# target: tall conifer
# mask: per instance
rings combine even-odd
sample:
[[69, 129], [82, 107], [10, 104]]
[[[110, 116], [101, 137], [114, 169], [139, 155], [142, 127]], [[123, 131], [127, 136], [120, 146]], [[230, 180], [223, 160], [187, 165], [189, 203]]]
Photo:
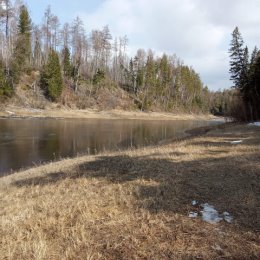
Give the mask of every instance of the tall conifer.
[[72, 75], [72, 68], [70, 52], [68, 47], [65, 47], [62, 52], [63, 60], [63, 72], [66, 77], [71, 77]]
[[25, 70], [30, 68], [31, 48], [31, 21], [28, 10], [27, 9], [25, 5], [22, 5], [20, 9], [19, 19], [18, 24], [18, 37], [15, 45], [14, 54], [12, 65], [12, 74], [15, 82], [18, 82], [21, 74], [21, 72], [25, 71]]
[[229, 51], [231, 60], [230, 63], [230, 68], [231, 80], [233, 81], [235, 89], [236, 88], [241, 88], [241, 80], [240, 82], [241, 72], [243, 67], [244, 57], [244, 52], [243, 43], [244, 43], [240, 32], [238, 28], [239, 27], [236, 27], [232, 34], [232, 38], [231, 45]]
[[58, 54], [53, 50], [51, 50], [47, 63], [44, 67], [44, 68], [41, 74], [41, 86], [42, 88], [45, 92], [46, 96], [52, 100], [53, 101], [57, 101], [61, 94], [62, 93], [63, 83], [61, 71], [61, 66], [60, 66]]

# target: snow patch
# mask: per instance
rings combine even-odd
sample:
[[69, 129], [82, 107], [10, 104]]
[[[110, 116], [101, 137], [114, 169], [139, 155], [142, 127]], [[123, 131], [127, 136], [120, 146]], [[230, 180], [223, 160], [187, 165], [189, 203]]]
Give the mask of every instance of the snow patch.
[[260, 122], [253, 122], [255, 123], [251, 123], [248, 125], [259, 126], [260, 126]]
[[198, 215], [198, 213], [196, 212], [190, 212], [189, 215], [190, 218], [196, 218]]
[[11, 115], [14, 115], [15, 113], [11, 111], [6, 110], [7, 113]]
[[231, 223], [233, 219], [234, 218], [230, 215], [231, 214], [227, 212], [223, 212], [223, 217], [226, 222]]
[[193, 206], [197, 205], [199, 203], [195, 200], [193, 200], [192, 203]]
[[243, 142], [243, 140], [238, 140], [230, 142], [232, 144], [239, 144]]
[[202, 215], [202, 219], [207, 222], [212, 224], [220, 222], [220, 221], [224, 219], [221, 217], [220, 216], [217, 210], [215, 210], [213, 206], [208, 204], [209, 203], [206, 203], [201, 205], [203, 208], [202, 212], [201, 210]]
[[[200, 205], [200, 207], [203, 209], [200, 211], [200, 215], [202, 216], [203, 221], [213, 224], [219, 223], [221, 221], [225, 221], [229, 223], [230, 223], [233, 221], [233, 217], [227, 212], [226, 211], [221, 214], [211, 205], [207, 203], [205, 203]], [[195, 211], [191, 211], [188, 216], [191, 218], [197, 218], [199, 215], [199, 213]], [[194, 206], [198, 205], [198, 202], [194, 200], [193, 202], [192, 200], [192, 205]]]

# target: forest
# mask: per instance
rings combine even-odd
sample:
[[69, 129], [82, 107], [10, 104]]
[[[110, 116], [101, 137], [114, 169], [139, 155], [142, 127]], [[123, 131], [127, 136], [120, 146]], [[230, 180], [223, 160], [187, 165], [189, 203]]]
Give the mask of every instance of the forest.
[[87, 32], [84, 24], [80, 17], [76, 17], [72, 23], [61, 24], [58, 17], [53, 13], [50, 6], [43, 12], [42, 24], [33, 24], [28, 7], [20, 1], [0, 0], [0, 11], [1, 28], [0, 37], [0, 96], [2, 103], [12, 101], [18, 104], [35, 108], [44, 108], [50, 103], [58, 103], [67, 107], [83, 109], [92, 108], [111, 109], [115, 108], [130, 109], [138, 109], [145, 111], [192, 112], [198, 113], [231, 114], [232, 104], [239, 96], [238, 90], [228, 90], [214, 92], [204, 85], [198, 73], [192, 67], [187, 65], [179, 58], [175, 54], [171, 55], [165, 54], [159, 56], [151, 50], [139, 49], [132, 58], [127, 51], [129, 39], [125, 36], [113, 39], [108, 26]]
[[233, 79], [234, 87], [239, 93], [240, 105], [237, 104], [237, 111], [235, 114], [236, 118], [245, 121], [254, 121], [260, 119], [260, 52], [257, 47], [254, 48], [250, 56], [248, 47], [244, 46], [244, 42], [241, 34], [237, 26], [232, 33], [232, 39], [229, 50], [230, 56], [230, 67], [231, 81]]

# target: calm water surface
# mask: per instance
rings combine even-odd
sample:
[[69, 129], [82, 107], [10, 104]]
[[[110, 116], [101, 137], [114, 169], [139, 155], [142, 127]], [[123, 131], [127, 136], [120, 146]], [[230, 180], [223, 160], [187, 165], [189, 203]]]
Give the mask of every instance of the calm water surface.
[[16, 170], [44, 162], [58, 159], [64, 157], [69, 157], [84, 153], [94, 154], [106, 150], [110, 150], [123, 149], [131, 147], [138, 147], [156, 144], [163, 140], [176, 137], [181, 137], [185, 130], [201, 126], [218, 124], [221, 122], [213, 121], [153, 121], [131, 120], [106, 120], [86, 119], [82, 120], [64, 119], [0, 119], [0, 176], [2, 176]]

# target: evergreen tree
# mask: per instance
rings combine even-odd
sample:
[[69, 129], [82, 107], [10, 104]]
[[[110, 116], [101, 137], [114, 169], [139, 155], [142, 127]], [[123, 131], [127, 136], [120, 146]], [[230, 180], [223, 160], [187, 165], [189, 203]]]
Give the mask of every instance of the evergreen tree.
[[159, 67], [160, 69], [160, 78], [161, 84], [160, 82], [161, 86], [162, 86], [166, 87], [171, 81], [172, 80], [171, 75], [171, 70], [168, 62], [168, 58], [166, 54], [165, 53], [161, 59]]
[[257, 52], [254, 68], [255, 66], [255, 83], [257, 95], [260, 95], [260, 51], [258, 51], [258, 54]]
[[141, 106], [141, 110], [145, 110], [149, 108], [153, 103], [155, 89], [157, 80], [156, 79], [156, 75], [157, 65], [155, 60], [154, 59], [152, 52], [151, 51], [147, 58], [146, 64], [145, 65], [144, 82], [143, 87], [140, 92], [140, 97], [142, 105]]
[[60, 66], [58, 54], [53, 50], [51, 50], [47, 63], [44, 67], [44, 68], [41, 74], [41, 86], [42, 88], [45, 92], [46, 96], [50, 98], [53, 101], [57, 101], [61, 94], [62, 93], [63, 83], [61, 71], [61, 66]]
[[253, 67], [258, 57], [259, 52], [257, 47], [255, 46], [253, 51], [251, 55], [250, 62], [250, 69]]
[[254, 90], [255, 75], [256, 69], [256, 54], [257, 52], [256, 47], [252, 54], [251, 58], [251, 62], [249, 64], [249, 53], [247, 47], [243, 48], [243, 40], [241, 35], [237, 27], [236, 27], [232, 34], [232, 39], [231, 43], [230, 54], [231, 61], [230, 62], [230, 68], [231, 78], [234, 82], [235, 86], [239, 91], [241, 96], [244, 103], [245, 111], [245, 116], [246, 120], [253, 120], [256, 116], [255, 114], [257, 110], [256, 105], [256, 99], [255, 95], [258, 95]]
[[260, 52], [256, 52], [258, 53], [255, 56], [255, 61], [252, 66], [252, 71], [250, 74], [250, 83], [252, 101], [253, 105], [252, 104], [253, 110], [253, 120], [259, 120], [260, 118]]
[[252, 86], [250, 83], [250, 79], [249, 81], [250, 75], [249, 77], [250, 72], [249, 55], [248, 49], [247, 46], [244, 50], [243, 61], [241, 69], [240, 80], [240, 92], [242, 96], [243, 101], [246, 109], [246, 118], [252, 120], [253, 120], [253, 109], [252, 90]]
[[136, 90], [136, 71], [134, 62], [132, 58], [131, 57], [129, 64], [129, 70], [128, 77], [130, 82], [131, 88], [131, 89], [135, 94]]
[[246, 48], [244, 50], [242, 64], [241, 69], [240, 76], [239, 80], [240, 84], [241, 93], [245, 96], [249, 90], [249, 56], [248, 48], [246, 45]]
[[147, 60], [145, 68], [145, 86], [147, 89], [151, 89], [155, 87], [156, 85], [156, 63], [154, 59], [152, 54], [150, 54], [147, 58]]
[[137, 71], [136, 81], [136, 85], [138, 86], [136, 86], [137, 90], [142, 89], [144, 84], [144, 69], [143, 67], [139, 67]]
[[231, 79], [234, 83], [234, 87], [240, 89], [241, 87], [241, 72], [243, 68], [244, 58], [244, 52], [243, 43], [244, 43], [241, 35], [239, 31], [238, 27], [236, 27], [232, 34], [232, 37], [231, 46], [229, 50], [231, 60], [230, 63], [230, 69]]
[[70, 52], [68, 47], [65, 47], [63, 50], [62, 54], [63, 58], [63, 72], [66, 77], [71, 77], [72, 75], [72, 68]]
[[1, 59], [0, 64], [0, 97], [3, 96], [7, 97], [11, 97], [13, 93], [13, 89], [10, 84], [5, 71], [5, 67], [3, 62]]
[[99, 68], [93, 78], [93, 84], [95, 85], [99, 85], [105, 78], [105, 72], [102, 70], [100, 69]]
[[25, 5], [22, 5], [20, 9], [19, 19], [18, 24], [18, 36], [15, 47], [14, 52], [12, 64], [12, 75], [14, 79], [15, 82], [18, 82], [20, 77], [22, 71], [23, 72], [30, 68], [31, 48], [31, 20], [27, 9]]

